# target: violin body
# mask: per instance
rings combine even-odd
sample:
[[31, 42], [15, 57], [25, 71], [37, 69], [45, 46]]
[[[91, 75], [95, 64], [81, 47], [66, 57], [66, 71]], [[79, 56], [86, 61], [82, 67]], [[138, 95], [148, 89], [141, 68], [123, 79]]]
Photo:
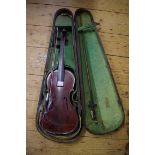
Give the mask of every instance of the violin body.
[[71, 102], [71, 93], [73, 90], [75, 82], [75, 78], [72, 72], [68, 70], [65, 69], [64, 87], [58, 87], [57, 84], [58, 70], [53, 71], [53, 75], [50, 73], [47, 79], [47, 85], [50, 92], [49, 101], [51, 101], [50, 105], [46, 113], [42, 116], [41, 123], [42, 127], [47, 130], [45, 131], [51, 132], [57, 134], [67, 134], [75, 131], [78, 127], [78, 115], [76, 109], [76, 108]]

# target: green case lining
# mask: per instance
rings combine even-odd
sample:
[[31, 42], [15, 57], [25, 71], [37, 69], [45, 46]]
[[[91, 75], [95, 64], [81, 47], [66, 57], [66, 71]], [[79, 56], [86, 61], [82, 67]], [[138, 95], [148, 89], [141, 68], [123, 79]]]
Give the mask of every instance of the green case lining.
[[[89, 12], [87, 11], [81, 10], [81, 12], [79, 8], [77, 15], [75, 16], [76, 20], [76, 24], [77, 26], [80, 43], [80, 50], [82, 69], [82, 81], [84, 93], [84, 97], [85, 117], [85, 125], [87, 129], [91, 132], [95, 134], [103, 134], [114, 130], [121, 126], [122, 123], [124, 119], [124, 114], [122, 106], [120, 102], [120, 99], [116, 89], [107, 59], [105, 52], [101, 44], [101, 42], [98, 36], [96, 29], [94, 29], [94, 24], [92, 20], [92, 18]], [[88, 108], [88, 104], [90, 100], [90, 93], [89, 89], [86, 69], [86, 65], [84, 57], [84, 48], [86, 55], [87, 59], [89, 68], [90, 78], [93, 95], [94, 100], [97, 105], [96, 109], [95, 107], [97, 118], [98, 124], [97, 122], [92, 120], [89, 107]]]

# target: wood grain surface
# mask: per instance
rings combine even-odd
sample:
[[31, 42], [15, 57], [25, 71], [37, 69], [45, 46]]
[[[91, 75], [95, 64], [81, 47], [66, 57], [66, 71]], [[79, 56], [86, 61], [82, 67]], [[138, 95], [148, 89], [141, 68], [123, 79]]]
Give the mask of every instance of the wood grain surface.
[[[128, 148], [129, 140], [128, 133], [129, 119], [128, 90], [128, 72], [129, 68], [128, 63], [129, 59], [128, 48], [128, 4], [128, 0], [97, 0], [99, 1], [91, 0], [89, 1], [77, 0], [27, 0], [27, 10], [26, 14], [27, 24], [27, 40], [27, 96], [26, 94], [27, 103], [27, 155], [96, 155], [128, 155]], [[50, 36], [52, 28], [52, 22], [54, 14], [57, 9], [64, 8], [68, 8], [74, 13], [75, 9], [83, 7], [91, 11], [95, 21], [101, 24], [97, 27], [101, 39], [104, 46], [105, 51], [108, 58], [114, 79], [116, 83], [119, 94], [120, 95], [125, 113], [125, 120], [121, 128], [118, 130], [109, 134], [101, 135], [94, 135], [85, 130], [84, 130], [77, 140], [71, 143], [59, 143], [51, 141], [43, 137], [37, 130], [35, 124], [35, 118], [43, 74], [47, 52]]]

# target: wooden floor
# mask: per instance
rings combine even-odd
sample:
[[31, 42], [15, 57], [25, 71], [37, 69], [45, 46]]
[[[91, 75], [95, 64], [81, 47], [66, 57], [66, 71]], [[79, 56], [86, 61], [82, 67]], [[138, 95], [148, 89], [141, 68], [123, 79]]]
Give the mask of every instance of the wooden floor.
[[[124, 155], [128, 154], [128, 126], [129, 122], [128, 117], [129, 113], [128, 100], [128, 62], [129, 58], [128, 51], [128, 0], [91, 0], [87, 1], [81, 0], [28, 0], [27, 3], [27, 72], [27, 155], [96, 155]], [[89, 9], [92, 13], [95, 21], [100, 23], [99, 28], [99, 34], [103, 42], [104, 47], [111, 67], [114, 78], [115, 79], [125, 112], [125, 121], [122, 127], [117, 131], [110, 134], [101, 135], [99, 136], [91, 134], [85, 130], [84, 132], [77, 141], [68, 144], [58, 143], [45, 139], [37, 130], [35, 126], [35, 118], [37, 107], [41, 84], [43, 74], [50, 34], [52, 28], [51, 25], [55, 10], [64, 7], [69, 9], [74, 12], [77, 8], [82, 7]]]

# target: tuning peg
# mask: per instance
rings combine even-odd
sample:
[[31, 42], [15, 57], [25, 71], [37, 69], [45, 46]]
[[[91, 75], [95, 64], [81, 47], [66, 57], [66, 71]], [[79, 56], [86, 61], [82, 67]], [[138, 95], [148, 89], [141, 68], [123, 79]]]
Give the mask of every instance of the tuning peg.
[[60, 48], [60, 44], [58, 44], [57, 43], [56, 48]]
[[60, 41], [62, 39], [59, 37], [57, 37], [57, 40]]

